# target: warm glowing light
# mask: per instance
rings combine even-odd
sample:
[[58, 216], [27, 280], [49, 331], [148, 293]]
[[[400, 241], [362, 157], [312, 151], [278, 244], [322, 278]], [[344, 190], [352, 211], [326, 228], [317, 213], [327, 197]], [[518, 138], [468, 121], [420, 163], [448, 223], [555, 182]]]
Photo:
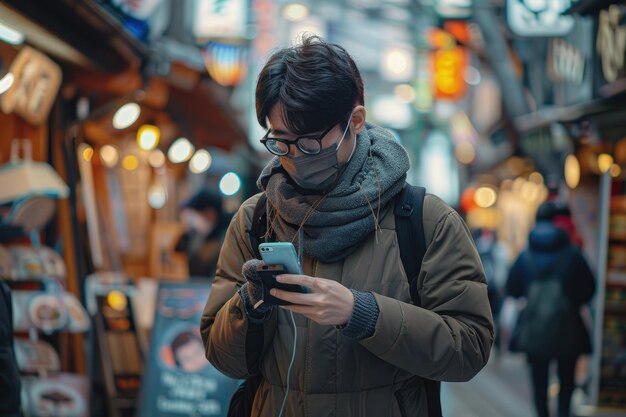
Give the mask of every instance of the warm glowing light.
[[212, 158], [209, 152], [204, 149], [199, 149], [194, 155], [191, 159], [189, 166], [190, 172], [197, 174], [201, 173], [207, 170], [210, 166], [212, 162]]
[[605, 172], [609, 171], [613, 163], [613, 158], [610, 154], [604, 153], [598, 155], [597, 161], [598, 167], [601, 173], [605, 173]]
[[128, 155], [123, 158], [122, 163], [122, 167], [127, 170], [130, 171], [134, 170], [139, 167], [139, 162], [138, 158], [134, 155]]
[[454, 46], [456, 42], [454, 38], [451, 34], [444, 30], [438, 28], [434, 28], [430, 30], [429, 39], [431, 46], [435, 49], [446, 49], [450, 48]]
[[14, 80], [14, 75], [10, 72], [9, 72], [1, 79], [0, 80], [0, 94], [2, 94], [10, 89], [13, 84]]
[[117, 164], [119, 160], [119, 152], [114, 146], [110, 145], [104, 145], [100, 150], [100, 157], [104, 165], [109, 168], [113, 168]]
[[400, 81], [409, 80], [413, 75], [413, 59], [408, 48], [396, 47], [389, 47], [383, 51], [381, 72], [384, 78], [391, 81]]
[[240, 178], [236, 173], [232, 172], [227, 172], [221, 179], [219, 183], [219, 189], [224, 195], [229, 196], [236, 194], [240, 190], [241, 186], [241, 182]]
[[400, 101], [404, 103], [410, 103], [414, 101], [416, 96], [415, 89], [411, 85], [407, 84], [398, 84], [394, 89], [394, 94], [396, 98]]
[[454, 100], [458, 99], [464, 95], [467, 87], [465, 82], [464, 75], [467, 63], [467, 53], [463, 47], [456, 47], [451, 49], [435, 51], [434, 56], [434, 80], [436, 97]]
[[157, 126], [151, 125], [142, 125], [139, 129], [137, 135], [137, 142], [140, 148], [144, 150], [151, 150], [155, 148], [158, 144], [160, 137], [160, 130]]
[[153, 151], [149, 154], [148, 160], [149, 164], [154, 168], [158, 168], [164, 165], [165, 161], [165, 156], [164, 154], [161, 150], [157, 149]]
[[126, 296], [121, 291], [113, 290], [107, 294], [107, 304], [112, 308], [117, 311], [124, 311], [127, 306], [127, 300]]
[[472, 163], [475, 159], [476, 155], [476, 151], [472, 143], [465, 141], [457, 144], [455, 148], [455, 156], [459, 162], [466, 165]]
[[579, 162], [575, 155], [571, 154], [565, 158], [564, 173], [565, 181], [569, 188], [574, 189], [577, 187], [580, 181], [581, 170]]
[[610, 171], [610, 175], [613, 177], [619, 177], [621, 174], [622, 170], [620, 166], [620, 165], [613, 163], [611, 166]]
[[124, 129], [132, 125], [138, 119], [141, 112], [140, 106], [136, 103], [127, 103], [118, 109], [114, 115], [112, 123], [114, 128], [119, 129]]
[[297, 22], [302, 20], [306, 18], [309, 14], [309, 9], [305, 5], [297, 3], [293, 3], [286, 6], [283, 10], [283, 17], [290, 21]]
[[247, 49], [242, 45], [216, 42], [212, 41], [207, 44], [202, 50], [202, 58], [208, 73], [214, 81], [223, 86], [236, 86], [245, 78], [247, 67], [246, 53]]
[[82, 155], [85, 160], [89, 162], [92, 159], [94, 152], [93, 148], [89, 146], [85, 146], [83, 150]]
[[522, 186], [520, 194], [522, 198], [529, 202], [532, 202], [537, 200], [540, 194], [540, 185], [538, 185], [533, 182], [529, 181], [525, 181]]
[[491, 207], [496, 203], [497, 199], [497, 193], [495, 189], [491, 187], [487, 186], [480, 186], [474, 194], [474, 201], [478, 207], [485, 208]]
[[170, 147], [168, 151], [168, 157], [172, 163], [179, 163], [184, 162], [190, 159], [194, 152], [195, 148], [187, 138], [181, 137], [176, 140]]

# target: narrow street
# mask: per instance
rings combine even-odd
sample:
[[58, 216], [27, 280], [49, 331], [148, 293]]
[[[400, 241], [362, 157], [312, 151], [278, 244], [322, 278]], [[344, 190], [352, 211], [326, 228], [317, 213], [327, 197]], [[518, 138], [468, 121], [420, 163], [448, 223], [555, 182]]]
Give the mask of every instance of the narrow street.
[[506, 354], [499, 358], [492, 355], [489, 364], [472, 381], [465, 383], [448, 383], [442, 384], [442, 400], [443, 416], [448, 417], [534, 417], [527, 371], [523, 356]]

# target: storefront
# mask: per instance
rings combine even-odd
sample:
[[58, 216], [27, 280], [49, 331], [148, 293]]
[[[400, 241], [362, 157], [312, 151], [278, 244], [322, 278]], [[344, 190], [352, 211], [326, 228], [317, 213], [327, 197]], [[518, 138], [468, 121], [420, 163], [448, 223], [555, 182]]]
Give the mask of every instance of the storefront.
[[[7, 24], [22, 38], [12, 44], [0, 39], [0, 78], [12, 74], [13, 84], [0, 94], [0, 160], [3, 185], [0, 230], [0, 274], [12, 288], [16, 307], [15, 344], [22, 376], [24, 413], [31, 416], [56, 414], [78, 416], [164, 415], [185, 405], [190, 414], [213, 415], [225, 407], [236, 382], [215, 373], [197, 349], [199, 316], [209, 291], [208, 282], [188, 282], [186, 258], [172, 249], [181, 233], [178, 204], [190, 194], [190, 172], [202, 172], [193, 178], [196, 186], [213, 185], [227, 170], [242, 172], [231, 154], [239, 147], [246, 147], [247, 139], [227, 101], [229, 91], [209, 79], [197, 47], [199, 66], [150, 47], [145, 40], [127, 30], [131, 15], [111, 13], [95, 2], [59, 2], [0, 1], [0, 24]], [[189, 162], [196, 149], [210, 160], [201, 167]], [[190, 138], [182, 150], [172, 151], [174, 143]], [[236, 206], [243, 193], [234, 191], [229, 203]], [[155, 15], [170, 3], [156, 1]], [[33, 164], [38, 181], [29, 181]], [[179, 384], [182, 380], [190, 381], [184, 390]], [[192, 360], [200, 355], [203, 367]], [[142, 383], [147, 377], [158, 385]], [[209, 169], [211, 153], [215, 172]]]
[[[547, 167], [546, 172], [552, 171], [559, 180], [560, 195], [568, 202], [585, 254], [595, 270], [598, 286], [591, 310], [594, 352], [589, 366], [591, 376], [589, 406], [581, 408], [578, 412], [583, 415], [618, 415], [626, 410], [626, 372], [622, 360], [626, 351], [626, 282], [623, 278], [626, 267], [623, 257], [626, 248], [621, 231], [624, 218], [624, 182], [626, 125], [624, 121], [626, 75], [624, 63], [626, 44], [620, 41], [626, 32], [618, 2], [579, 1], [572, 6], [568, 13], [575, 19], [572, 31], [566, 36], [548, 40], [546, 62], [551, 81], [551, 98], [553, 105], [517, 119], [516, 126], [522, 133], [523, 148], [538, 163]], [[557, 153], [553, 152], [560, 144], [564, 145]]]

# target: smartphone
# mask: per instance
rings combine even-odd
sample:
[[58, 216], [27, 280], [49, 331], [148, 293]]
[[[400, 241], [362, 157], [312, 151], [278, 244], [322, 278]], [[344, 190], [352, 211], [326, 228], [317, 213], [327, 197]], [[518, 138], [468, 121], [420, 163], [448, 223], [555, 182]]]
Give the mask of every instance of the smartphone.
[[276, 281], [276, 276], [286, 273], [289, 273], [280, 265], [262, 265], [257, 268], [257, 272], [263, 283], [263, 302], [273, 305], [288, 305], [293, 303], [275, 297], [270, 294], [270, 290], [273, 288], [277, 288], [285, 291], [305, 293], [308, 292], [308, 288], [298, 285], [280, 283]]
[[271, 296], [268, 291], [272, 288], [278, 288], [287, 291], [305, 293], [310, 293], [309, 288], [299, 285], [278, 283], [275, 277], [283, 273], [302, 274], [302, 270], [298, 259], [294, 245], [290, 242], [264, 242], [259, 245], [259, 251], [265, 264], [261, 269], [256, 269], [261, 275], [265, 288], [267, 292], [265, 301], [278, 301], [274, 304], [289, 304], [284, 301]]
[[282, 265], [287, 272], [294, 274], [302, 274], [302, 270], [298, 259], [294, 245], [290, 242], [264, 242], [259, 245], [259, 251], [263, 260], [266, 265]]

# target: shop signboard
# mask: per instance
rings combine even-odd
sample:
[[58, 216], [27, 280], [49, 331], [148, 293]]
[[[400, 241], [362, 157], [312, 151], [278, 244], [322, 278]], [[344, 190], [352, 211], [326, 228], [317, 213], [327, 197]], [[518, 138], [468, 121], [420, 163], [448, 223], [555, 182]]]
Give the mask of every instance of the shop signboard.
[[246, 25], [248, 4], [246, 0], [194, 0], [194, 11], [193, 34], [198, 42], [202, 43], [212, 39], [242, 39], [246, 37]]
[[200, 334], [199, 325], [202, 312], [210, 291], [210, 284], [203, 282], [169, 283], [164, 281], [159, 287], [149, 352], [141, 392], [140, 417], [209, 416], [225, 416], [232, 395], [241, 382], [223, 375], [206, 360], [204, 347]]
[[[614, 4], [605, 9], [600, 11], [598, 17], [597, 32], [595, 45], [598, 58], [596, 61], [598, 66], [598, 74], [596, 77], [597, 88], [601, 89], [607, 84], [613, 83], [626, 77], [625, 63], [626, 49], [626, 24], [624, 24], [624, 17], [625, 13], [623, 7]], [[610, 92], [604, 91], [604, 96]]]
[[465, 71], [467, 67], [467, 51], [462, 47], [454, 47], [452, 48], [440, 50], [433, 53], [434, 80], [435, 94], [438, 99], [458, 100], [466, 94], [467, 86], [464, 76]]
[[61, 84], [62, 78], [61, 68], [49, 58], [40, 52], [29, 47], [23, 47], [11, 65], [10, 70], [14, 77], [13, 85], [0, 97], [2, 111], [7, 114], [14, 113], [20, 116], [33, 125], [41, 125], [46, 121]]
[[575, 18], [572, 16], [562, 14], [572, 5], [572, 0], [506, 0], [506, 17], [507, 23], [512, 32], [519, 36], [526, 37], [550, 37], [563, 36], [569, 33], [573, 29]]
[[468, 19], [471, 17], [472, 10], [472, 0], [435, 0], [434, 9], [438, 16], [443, 19], [449, 19], [453, 20]]
[[569, 82], [578, 85], [582, 84], [584, 77], [585, 69], [586, 65], [585, 58], [581, 51], [569, 43], [559, 38], [551, 39], [549, 46], [548, 72], [553, 81], [558, 82]]
[[549, 41], [547, 61], [547, 68], [549, 76], [554, 83], [554, 104], [559, 105], [572, 105], [587, 102], [593, 98], [592, 90], [594, 69], [592, 59], [594, 54], [592, 42], [594, 30], [593, 21], [589, 18], [579, 17], [576, 21], [572, 31], [566, 36], [562, 38], [554, 38]]

